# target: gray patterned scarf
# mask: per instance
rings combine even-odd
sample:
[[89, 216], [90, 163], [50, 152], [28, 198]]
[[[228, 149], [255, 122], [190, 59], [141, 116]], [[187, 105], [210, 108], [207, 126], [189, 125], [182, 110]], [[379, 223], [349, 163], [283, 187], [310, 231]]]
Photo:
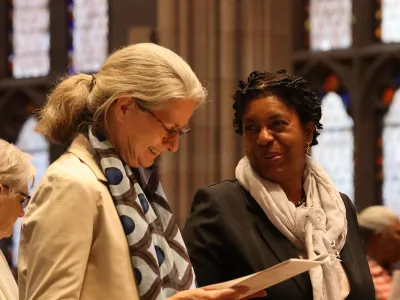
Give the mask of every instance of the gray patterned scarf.
[[345, 275], [341, 267], [339, 256], [347, 238], [347, 229], [346, 208], [340, 195], [325, 170], [307, 155], [303, 185], [307, 200], [304, 206], [297, 207], [289, 201], [281, 187], [277, 184], [260, 177], [252, 167], [247, 157], [241, 159], [236, 169], [236, 177], [243, 188], [249, 192], [258, 203], [274, 226], [284, 235], [299, 249], [306, 250], [309, 259], [313, 259], [320, 254], [328, 254], [330, 258], [326, 263], [309, 271], [313, 289], [313, 300], [335, 300], [340, 299], [341, 287]]
[[156, 169], [132, 169], [122, 161], [113, 147], [105, 138], [98, 134], [94, 135], [90, 126], [89, 129], [89, 140], [97, 155], [97, 160], [107, 179], [109, 190], [114, 201], [124, 231], [126, 235], [131, 256], [132, 267], [141, 300], [159, 300], [168, 298], [179, 291], [191, 289], [196, 287], [194, 274], [185, 245], [160, 183]]

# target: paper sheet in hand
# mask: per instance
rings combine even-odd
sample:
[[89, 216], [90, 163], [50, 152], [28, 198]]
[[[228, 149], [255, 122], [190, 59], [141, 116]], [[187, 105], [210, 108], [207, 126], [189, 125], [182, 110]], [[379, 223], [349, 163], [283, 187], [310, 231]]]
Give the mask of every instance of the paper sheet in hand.
[[321, 255], [312, 260], [306, 259], [290, 259], [283, 262], [270, 268], [244, 277], [221, 283], [207, 286], [207, 289], [223, 289], [238, 286], [247, 286], [250, 290], [242, 297], [246, 297], [250, 295], [274, 285], [288, 279], [300, 274], [322, 264], [328, 260], [328, 255]]

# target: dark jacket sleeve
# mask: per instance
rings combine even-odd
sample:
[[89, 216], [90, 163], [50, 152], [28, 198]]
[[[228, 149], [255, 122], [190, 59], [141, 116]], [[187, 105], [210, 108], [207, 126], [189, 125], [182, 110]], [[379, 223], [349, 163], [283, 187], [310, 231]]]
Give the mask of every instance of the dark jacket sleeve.
[[354, 300], [362, 299], [364, 300], [375, 299], [375, 292], [371, 274], [363, 247], [355, 208], [351, 200], [344, 194], [340, 194], [343, 200], [346, 208], [348, 227], [347, 239], [341, 254], [342, 258], [346, 263], [346, 270], [351, 287], [350, 294], [347, 299]]
[[191, 214], [184, 229], [183, 238], [186, 244], [196, 275], [199, 287], [208, 285], [212, 283], [221, 282], [221, 270], [223, 270], [223, 249], [225, 242], [223, 238], [225, 236], [224, 231], [224, 226], [216, 202], [214, 199], [215, 195], [211, 193], [208, 189], [200, 189], [196, 194], [192, 205]]

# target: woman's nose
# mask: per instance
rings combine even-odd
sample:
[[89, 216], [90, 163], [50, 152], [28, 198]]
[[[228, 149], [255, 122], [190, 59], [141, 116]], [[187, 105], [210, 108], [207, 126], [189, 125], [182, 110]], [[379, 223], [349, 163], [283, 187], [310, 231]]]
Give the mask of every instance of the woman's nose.
[[273, 137], [267, 129], [267, 128], [264, 127], [263, 129], [262, 127], [258, 135], [257, 142], [258, 145], [266, 145], [273, 141], [274, 138]]
[[164, 142], [169, 151], [173, 152], [177, 152], [179, 148], [179, 135], [177, 134], [175, 135]]
[[19, 212], [19, 217], [24, 217], [25, 213], [24, 208], [22, 206], [22, 204]]

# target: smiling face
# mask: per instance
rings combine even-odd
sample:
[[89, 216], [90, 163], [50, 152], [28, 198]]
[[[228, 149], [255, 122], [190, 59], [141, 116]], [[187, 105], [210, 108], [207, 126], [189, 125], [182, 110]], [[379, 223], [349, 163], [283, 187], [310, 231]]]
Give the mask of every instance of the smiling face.
[[[126, 163], [131, 167], [137, 168], [142, 167], [149, 167], [153, 164], [155, 159], [164, 151], [171, 151], [176, 152], [179, 147], [179, 134], [171, 135], [171, 131], [179, 132], [186, 126], [196, 107], [197, 102], [190, 100], [172, 100], [166, 103], [161, 109], [153, 110], [151, 112], [141, 109], [132, 98], [120, 98], [111, 106], [108, 112], [108, 120], [109, 132], [106, 137], [113, 145]], [[173, 130], [167, 130], [168, 128]]]
[[307, 143], [311, 142], [314, 126], [312, 121], [305, 125], [302, 124], [295, 109], [289, 106], [280, 98], [271, 94], [261, 98], [253, 99], [247, 104], [242, 118], [243, 140], [246, 155], [252, 166], [262, 178], [278, 183], [285, 181], [289, 181], [293, 178], [302, 177], [305, 163], [305, 154]]

